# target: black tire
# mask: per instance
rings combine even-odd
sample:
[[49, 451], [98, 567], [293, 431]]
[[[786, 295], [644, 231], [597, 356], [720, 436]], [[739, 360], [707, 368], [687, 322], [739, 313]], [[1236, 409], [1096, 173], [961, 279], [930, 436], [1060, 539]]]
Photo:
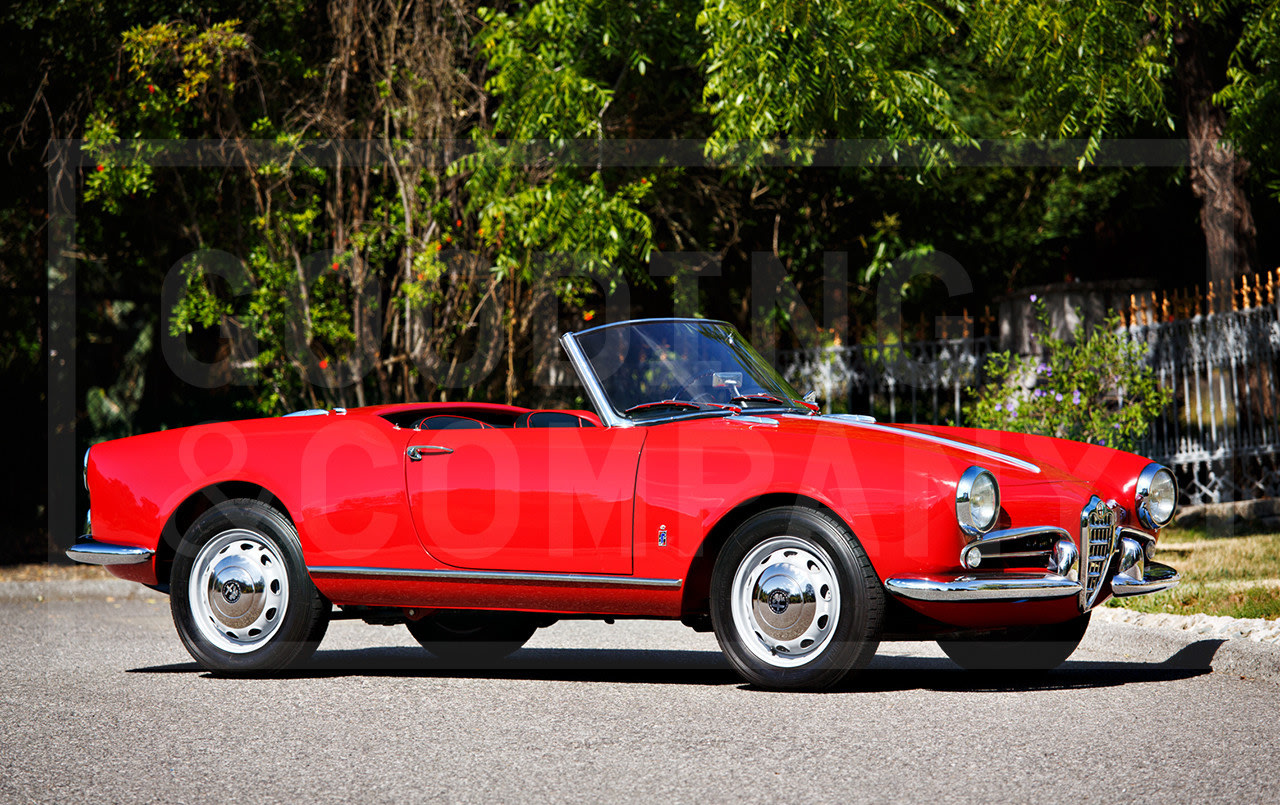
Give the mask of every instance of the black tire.
[[773, 689], [827, 689], [870, 662], [878, 648], [885, 607], [884, 590], [862, 546], [845, 525], [822, 513], [802, 507], [780, 507], [753, 516], [736, 529], [719, 553], [712, 574], [710, 607], [713, 626], [722, 651], [738, 673], [751, 684]]
[[428, 652], [450, 664], [466, 665], [470, 664], [487, 665], [498, 661], [515, 652], [527, 642], [537, 629], [537, 623], [532, 619], [518, 614], [499, 612], [442, 610], [415, 621], [408, 621], [407, 627], [411, 634]]
[[1066, 622], [1048, 625], [1013, 627], [993, 632], [984, 632], [938, 640], [939, 645], [949, 658], [967, 670], [1010, 670], [1047, 672], [1061, 665], [1078, 647], [1084, 636], [1091, 619], [1091, 612]]
[[218, 504], [200, 516], [185, 533], [175, 555], [171, 578], [171, 610], [177, 631], [188, 651], [202, 667], [223, 674], [269, 673], [293, 667], [307, 660], [316, 650], [327, 629], [331, 607], [309, 578], [295, 527], [283, 514], [258, 500], [234, 499]]

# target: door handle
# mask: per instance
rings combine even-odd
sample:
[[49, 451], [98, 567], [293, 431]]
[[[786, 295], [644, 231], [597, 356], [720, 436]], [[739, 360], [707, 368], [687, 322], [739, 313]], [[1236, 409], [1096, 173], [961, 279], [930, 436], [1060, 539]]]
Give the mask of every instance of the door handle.
[[453, 452], [452, 448], [435, 445], [415, 445], [407, 447], [406, 454], [410, 461], [416, 462], [421, 460], [426, 455], [436, 455], [449, 454]]

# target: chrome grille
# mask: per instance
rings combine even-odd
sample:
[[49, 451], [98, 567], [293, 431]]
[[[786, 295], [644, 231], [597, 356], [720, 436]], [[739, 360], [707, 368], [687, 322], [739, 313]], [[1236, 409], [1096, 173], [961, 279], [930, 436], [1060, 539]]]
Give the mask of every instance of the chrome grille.
[[1081, 513], [1082, 588], [1082, 610], [1093, 607], [1108, 570], [1111, 558], [1115, 554], [1117, 512], [1094, 495]]

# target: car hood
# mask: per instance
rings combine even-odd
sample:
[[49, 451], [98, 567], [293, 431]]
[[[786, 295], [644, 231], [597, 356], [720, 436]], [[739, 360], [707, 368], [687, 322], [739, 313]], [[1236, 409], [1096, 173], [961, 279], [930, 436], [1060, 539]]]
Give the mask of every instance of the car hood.
[[819, 416], [784, 415], [777, 418], [780, 428], [786, 431], [816, 431], [824, 435], [886, 445], [898, 444], [905, 450], [918, 453], [932, 453], [959, 462], [982, 466], [996, 473], [1004, 487], [1076, 484], [1094, 485], [1099, 478], [1136, 476], [1148, 459], [1102, 446], [1043, 436], [981, 429], [882, 423], [868, 417], [836, 414]]

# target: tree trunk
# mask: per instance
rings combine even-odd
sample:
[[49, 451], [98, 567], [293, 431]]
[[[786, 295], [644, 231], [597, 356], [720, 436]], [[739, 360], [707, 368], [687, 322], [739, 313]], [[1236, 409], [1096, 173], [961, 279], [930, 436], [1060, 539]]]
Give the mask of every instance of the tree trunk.
[[1256, 229], [1245, 187], [1249, 163], [1235, 151], [1233, 144], [1222, 137], [1226, 120], [1226, 111], [1212, 100], [1215, 89], [1203, 34], [1198, 22], [1193, 20], [1185, 24], [1176, 38], [1178, 56], [1175, 71], [1175, 81], [1183, 108], [1189, 144], [1189, 165], [1192, 191], [1201, 204], [1201, 224], [1207, 247], [1206, 277], [1214, 285], [1217, 310], [1230, 310], [1231, 291], [1236, 277], [1254, 272], [1256, 264]]

